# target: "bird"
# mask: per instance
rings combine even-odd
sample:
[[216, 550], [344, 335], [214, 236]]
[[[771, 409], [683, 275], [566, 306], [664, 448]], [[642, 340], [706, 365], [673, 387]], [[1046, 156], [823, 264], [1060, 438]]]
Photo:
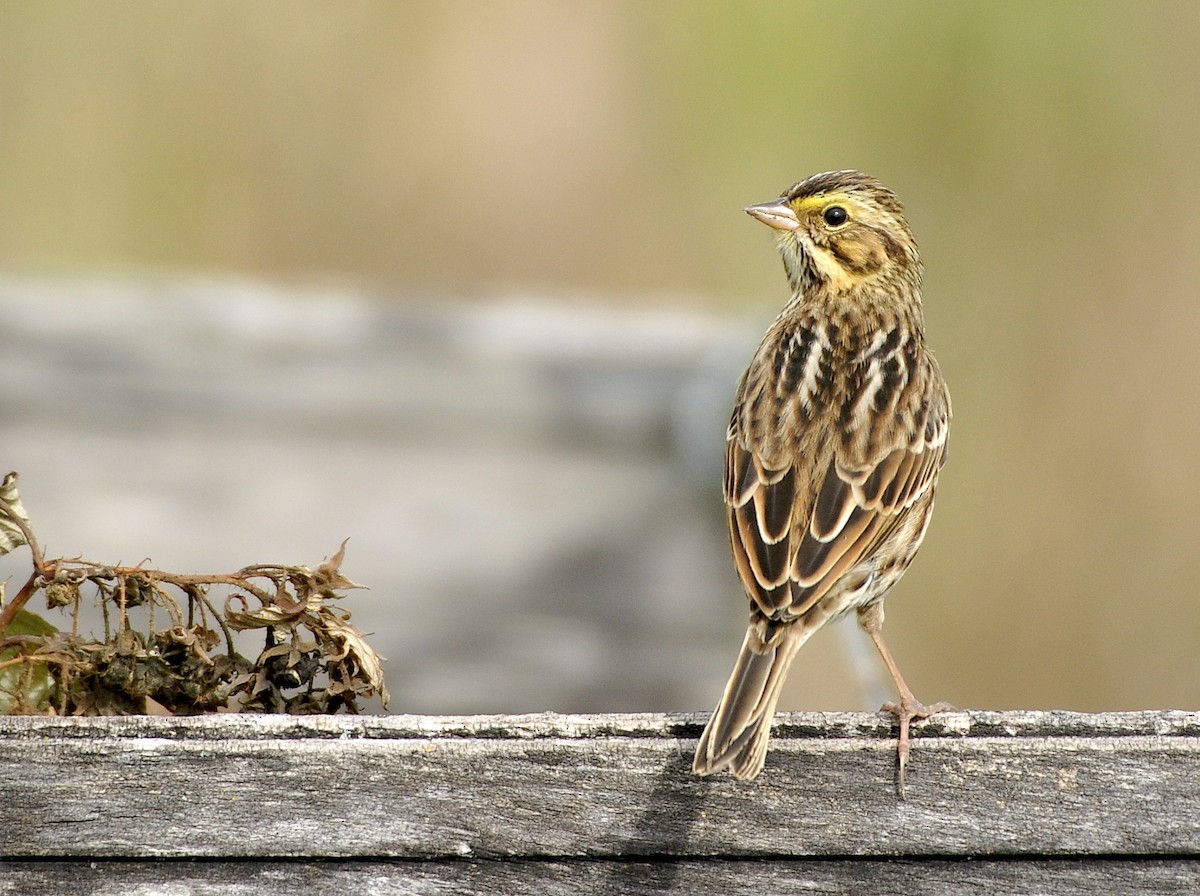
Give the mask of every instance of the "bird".
[[909, 567], [927, 531], [939, 474], [946, 460], [952, 402], [941, 369], [926, 344], [921, 296], [922, 260], [899, 198], [876, 178], [853, 169], [820, 173], [795, 183], [777, 199], [747, 207], [745, 211], [774, 230], [792, 295], [767, 331], [740, 380], [726, 438], [723, 489], [728, 531], [735, 567], [750, 603], [749, 624], [729, 682], [698, 743], [693, 771], [705, 776], [727, 768], [739, 780], [755, 779], [764, 766], [771, 724], [787, 672], [799, 649], [816, 630], [852, 612], [875, 645], [900, 697], [880, 709], [899, 720], [898, 791], [904, 797], [910, 722], [951, 708], [947, 703], [921, 704], [907, 685], [881, 635], [884, 597]]

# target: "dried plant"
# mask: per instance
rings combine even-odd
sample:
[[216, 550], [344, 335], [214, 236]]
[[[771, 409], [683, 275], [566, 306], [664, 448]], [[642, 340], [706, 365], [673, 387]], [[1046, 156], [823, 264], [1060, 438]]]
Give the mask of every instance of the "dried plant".
[[[346, 545], [314, 570], [303, 566], [256, 565], [223, 575], [185, 575], [158, 570], [43, 557], [18, 494], [16, 473], [9, 473], [0, 484], [0, 555], [26, 544], [32, 553], [33, 572], [23, 588], [7, 603], [0, 587], [0, 713], [100, 715], [143, 713], [192, 714], [219, 711], [310, 713], [359, 712], [362, 701], [378, 695], [386, 706], [388, 698], [379, 657], [350, 622], [350, 613], [339, 605], [344, 591], [361, 587], [340, 573]], [[80, 613], [84, 600], [95, 597], [103, 613], [103, 637], [80, 635]], [[40, 593], [50, 610], [70, 617], [70, 631], [61, 631], [24, 607]], [[253, 662], [237, 652], [234, 633], [259, 629], [266, 643]], [[213, 603], [213, 588], [228, 592], [220, 608]]]

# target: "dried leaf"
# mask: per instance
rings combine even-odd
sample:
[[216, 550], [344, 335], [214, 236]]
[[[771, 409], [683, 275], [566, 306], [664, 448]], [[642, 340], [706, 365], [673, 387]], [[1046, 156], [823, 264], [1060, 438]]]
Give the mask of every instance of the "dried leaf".
[[340, 573], [340, 566], [344, 559], [346, 549], [349, 539], [347, 538], [342, 542], [338, 551], [330, 558], [318, 566], [314, 573], [318, 586], [323, 590], [334, 591], [341, 590], [364, 589], [368, 587], [351, 581]]
[[[226, 600], [225, 609], [226, 621], [231, 629], [240, 630], [274, 627], [293, 624], [306, 613], [315, 611], [320, 608], [321, 598], [318, 593], [310, 593], [305, 600], [290, 604], [277, 601], [251, 610], [245, 594], [235, 593]], [[240, 610], [232, 609], [236, 600], [246, 609]]]
[[[45, 713], [49, 708], [54, 688], [54, 680], [46, 662], [38, 662], [31, 657], [19, 661], [23, 651], [21, 647], [15, 646], [0, 651], [0, 715], [19, 713]], [[49, 637], [57, 633], [55, 627], [37, 615], [21, 609], [5, 631], [7, 637], [28, 636]]]
[[22, 505], [17, 486], [18, 474], [10, 471], [0, 483], [0, 555], [5, 555], [17, 547], [28, 544], [25, 532], [29, 527], [29, 518]]
[[340, 652], [332, 659], [349, 661], [357, 672], [356, 677], [365, 682], [373, 692], [379, 694], [386, 709], [390, 696], [386, 688], [380, 655], [367, 643], [362, 633], [343, 619], [332, 618], [332, 614], [328, 614], [327, 630], [331, 638], [340, 644]]
[[[387, 702], [380, 659], [349, 621], [351, 614], [335, 603], [346, 589], [362, 587], [340, 574], [346, 542], [314, 571], [302, 566], [258, 565], [227, 575], [188, 575], [63, 559], [34, 563], [49, 573], [31, 578], [24, 600], [40, 590], [49, 607], [73, 614], [73, 630], [22, 633], [0, 656], [0, 712], [59, 712], [77, 715], [116, 715], [147, 712], [147, 708], [174, 715], [227, 710], [302, 713], [360, 711], [360, 701], [379, 695]], [[8, 511], [7, 544], [29, 543], [37, 554], [37, 542], [25, 523], [13, 474], [3, 480], [0, 515]], [[93, 589], [105, 608], [115, 604], [121, 612], [106, 616], [103, 641], [75, 633], [80, 602]], [[236, 652], [231, 630], [266, 629], [266, 646], [253, 664]], [[212, 586], [232, 589], [221, 613], [209, 598]]]

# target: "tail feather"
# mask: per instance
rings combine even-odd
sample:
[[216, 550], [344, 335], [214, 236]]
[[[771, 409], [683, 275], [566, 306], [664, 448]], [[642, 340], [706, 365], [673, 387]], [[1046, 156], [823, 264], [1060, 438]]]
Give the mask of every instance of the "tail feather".
[[722, 698], [701, 736], [692, 769], [699, 775], [712, 774], [726, 767], [739, 779], [751, 779], [757, 776], [764, 764], [771, 723], [788, 669], [807, 633], [797, 626], [785, 632], [772, 646], [763, 645], [754, 629], [748, 629], [741, 651]]

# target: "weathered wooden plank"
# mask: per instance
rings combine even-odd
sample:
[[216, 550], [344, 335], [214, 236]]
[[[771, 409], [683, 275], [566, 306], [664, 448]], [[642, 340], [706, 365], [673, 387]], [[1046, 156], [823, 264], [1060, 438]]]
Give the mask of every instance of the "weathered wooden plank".
[[131, 893], [177, 893], [192, 896], [280, 896], [363, 893], [379, 896], [440, 896], [444, 894], [480, 894], [512, 896], [639, 896], [666, 893], [760, 896], [764, 893], [845, 896], [891, 896], [896, 893], [946, 894], [952, 896], [975, 893], [1042, 894], [1092, 896], [1098, 892], [1150, 896], [1200, 891], [1200, 860], [1176, 859], [1131, 860], [897, 860], [889, 862], [862, 860], [665, 860], [660, 862], [599, 860], [459, 860], [352, 862], [24, 862], [6, 863], [0, 876], [0, 896], [61, 896], [86, 893], [95, 896], [124, 896]]
[[701, 715], [466, 717], [247, 717], [78, 719], [0, 718], [0, 856], [17, 857], [397, 857], [637, 857], [1200, 855], [1200, 713], [956, 713], [941, 715], [919, 729], [909, 770], [907, 801], [895, 798], [894, 730], [885, 718], [865, 714], [793, 714], [782, 717], [764, 776], [752, 783], [691, 775], [690, 759]]
[[[286, 716], [226, 714], [186, 717], [127, 716], [98, 718], [0, 717], [0, 739], [63, 737], [110, 737], [187, 739], [341, 739], [349, 737], [381, 739], [453, 737], [520, 739], [632, 737], [697, 737], [708, 717], [706, 713], [638, 713], [568, 714], [547, 712], [518, 715], [329, 715]], [[1000, 737], [1200, 736], [1200, 711], [1148, 710], [1092, 714], [1064, 711], [971, 711], [944, 712], [913, 726], [914, 736]], [[895, 721], [885, 714], [837, 712], [787, 712], [777, 714], [773, 726], [773, 737], [894, 737]]]

